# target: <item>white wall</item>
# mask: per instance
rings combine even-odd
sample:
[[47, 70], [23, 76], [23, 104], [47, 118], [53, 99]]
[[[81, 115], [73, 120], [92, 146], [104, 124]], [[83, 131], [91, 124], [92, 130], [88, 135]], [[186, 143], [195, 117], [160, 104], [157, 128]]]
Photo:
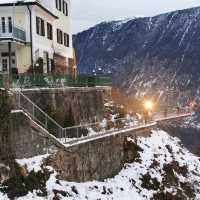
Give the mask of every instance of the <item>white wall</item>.
[[[58, 16], [58, 19], [53, 18], [40, 8], [35, 6], [33, 9], [32, 17], [33, 21], [33, 51], [34, 55], [35, 53], [39, 48], [39, 53], [41, 57], [43, 56], [43, 52], [45, 51], [49, 52], [50, 58], [52, 57], [54, 52], [58, 53], [63, 56], [67, 58], [73, 58], [72, 40], [71, 21], [71, 5], [69, 0], [65, 0], [68, 4], [68, 8], [69, 16], [65, 16], [62, 12], [57, 10], [56, 7], [55, 2], [54, 0], [48, 1], [50, 0], [42, 0], [42, 4], [57, 16]], [[63, 43], [62, 45], [57, 43], [57, 28], [61, 29], [64, 33], [66, 33], [70, 35], [70, 47], [65, 47]], [[41, 17], [45, 22], [45, 37], [41, 36], [36, 33], [36, 16]], [[48, 22], [52, 24], [53, 28], [53, 41], [49, 40], [47, 37], [47, 31], [46, 22]]]
[[18, 6], [14, 7], [10, 6], [12, 7], [0, 7], [0, 27], [1, 25], [1, 17], [5, 17], [6, 19], [6, 25], [8, 25], [7, 19], [9, 18], [7, 17], [12, 17], [12, 18], [14, 25], [15, 26], [25, 31], [26, 33], [26, 38], [29, 43], [30, 41], [30, 26], [29, 13], [27, 7]]

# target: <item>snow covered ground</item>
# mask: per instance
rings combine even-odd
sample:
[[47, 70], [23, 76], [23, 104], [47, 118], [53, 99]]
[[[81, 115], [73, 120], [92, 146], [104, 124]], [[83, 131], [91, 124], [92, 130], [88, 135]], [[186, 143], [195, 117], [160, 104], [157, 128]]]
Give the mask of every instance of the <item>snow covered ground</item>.
[[[56, 179], [56, 172], [51, 169], [53, 172], [46, 184], [48, 195], [48, 197], [39, 197], [36, 195], [36, 191], [18, 199], [19, 200], [42, 200], [46, 199], [51, 200], [56, 196], [58, 199], [77, 200], [135, 200], [156, 199], [154, 195], [163, 192], [169, 195], [178, 195], [178, 193], [182, 193], [182, 199], [189, 199], [188, 196], [191, 191], [196, 195], [190, 198], [191, 199], [200, 199], [200, 158], [191, 153], [181, 145], [179, 139], [171, 137], [165, 132], [161, 130], [156, 130], [152, 132], [151, 137], [145, 138], [142, 137], [137, 140], [137, 145], [143, 150], [139, 152], [141, 158], [136, 162], [130, 164], [126, 164], [119, 174], [112, 179], [108, 179], [103, 182], [96, 181], [84, 183], [76, 183], [59, 180]], [[47, 155], [43, 156], [37, 157], [31, 159], [17, 160], [20, 165], [26, 166], [29, 171], [33, 170], [40, 171], [41, 160], [47, 157]], [[7, 200], [8, 198], [0, 193], [0, 199]], [[133, 139], [129, 138], [129, 142], [135, 142]], [[160, 195], [157, 199], [162, 199]]]

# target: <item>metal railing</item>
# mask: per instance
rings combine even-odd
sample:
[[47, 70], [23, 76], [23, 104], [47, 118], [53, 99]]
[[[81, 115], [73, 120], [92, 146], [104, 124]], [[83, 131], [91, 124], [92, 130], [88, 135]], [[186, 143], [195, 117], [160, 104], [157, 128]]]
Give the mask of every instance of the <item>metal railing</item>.
[[16, 91], [16, 102], [17, 108], [22, 110], [26, 113], [37, 123], [46, 130], [53, 135], [58, 138], [62, 137], [63, 128], [53, 119], [46, 113], [35, 104], [27, 97], [22, 93], [20, 91]]
[[27, 97], [19, 91], [15, 91], [16, 93], [16, 102], [18, 109], [22, 109], [26, 113], [37, 123], [51, 134], [55, 136], [60, 142], [64, 143], [68, 143], [81, 140], [86, 140], [89, 138], [100, 136], [114, 132], [131, 128], [138, 128], [142, 126], [148, 126], [155, 122], [169, 119], [174, 118], [180, 116], [186, 116], [191, 114], [191, 111], [187, 110], [178, 110], [178, 111], [174, 108], [170, 109], [167, 114], [164, 112], [157, 112], [146, 120], [142, 116], [138, 116], [134, 115], [132, 116], [128, 115], [128, 117], [115, 119], [115, 118], [109, 120], [105, 119], [100, 122], [91, 123], [87, 124], [81, 124], [77, 126], [69, 127], [64, 128], [60, 125], [46, 113], [42, 110]]
[[121, 130], [135, 127], [136, 128], [145, 124], [143, 120], [137, 120], [134, 118], [120, 118], [118, 119], [112, 120], [108, 120], [104, 119], [102, 122], [98, 122], [86, 124], [83, 124], [76, 126], [64, 128], [62, 138], [60, 138], [60, 141], [63, 143], [73, 142], [73, 141], [85, 139], [111, 133], [116, 131], [120, 131]]
[[15, 26], [8, 27], [10, 26], [7, 25], [5, 26], [0, 26], [0, 38], [13, 38], [18, 39], [25, 42], [26, 40], [26, 33], [24, 29], [23, 31], [23, 28]]
[[17, 88], [27, 88], [46, 87], [51, 88], [56, 87], [54, 88], [61, 87], [85, 87], [104, 86], [110, 86], [112, 85], [112, 81], [110, 77], [90, 76], [80, 75], [75, 79], [68, 75], [62, 75], [64, 76], [58, 75], [20, 75], [16, 76], [13, 76], [12, 85], [12, 87]]
[[186, 112], [185, 110], [181, 110], [178, 114], [176, 110], [177, 109], [172, 109], [166, 116], [166, 114], [162, 112], [158, 113], [155, 114], [146, 121], [143, 117], [139, 118], [136, 116], [128, 116], [128, 117], [109, 120], [105, 119], [101, 122], [97, 122], [88, 124], [82, 124], [78, 126], [68, 127], [63, 129], [62, 136], [59, 140], [63, 143], [68, 143], [79, 140], [83, 140], [89, 138], [101, 136], [105, 134], [108, 134], [114, 132], [128, 129], [132, 128], [136, 128], [148, 126], [157, 122], [158, 121], [166, 120], [169, 119], [169, 120], [173, 118], [190, 114], [190, 112]]

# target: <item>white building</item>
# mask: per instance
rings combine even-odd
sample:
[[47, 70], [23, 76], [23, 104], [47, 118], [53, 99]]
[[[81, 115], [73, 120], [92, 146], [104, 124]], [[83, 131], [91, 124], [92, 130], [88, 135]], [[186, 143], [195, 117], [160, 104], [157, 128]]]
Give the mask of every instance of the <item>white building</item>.
[[0, 0], [0, 72], [18, 71], [20, 73], [33, 72], [46, 73], [65, 74], [74, 69], [75, 71], [75, 62], [73, 61], [74, 55], [72, 44], [71, 19], [71, 4], [70, 0], [26, 0], [22, 1], [12, 0]]

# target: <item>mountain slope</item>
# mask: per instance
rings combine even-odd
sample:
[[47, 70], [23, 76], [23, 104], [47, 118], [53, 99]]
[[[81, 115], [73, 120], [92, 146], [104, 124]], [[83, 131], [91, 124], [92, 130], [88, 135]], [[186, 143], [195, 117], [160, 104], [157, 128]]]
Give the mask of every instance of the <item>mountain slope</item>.
[[132, 95], [136, 94], [140, 96], [144, 93], [151, 93], [155, 91], [159, 91], [157, 95], [161, 94], [164, 89], [165, 92], [167, 87], [179, 92], [181, 91], [188, 92], [188, 96], [194, 96], [199, 92], [200, 58], [200, 7], [167, 13], [153, 17], [139, 18], [126, 21], [122, 21], [104, 22], [81, 33], [77, 34], [74, 38], [74, 44], [77, 51], [78, 63], [78, 68], [81, 73], [92, 73], [93, 71], [106, 74], [112, 72], [114, 77], [114, 84], [120, 87], [125, 88], [127, 93]]
[[[175, 199], [179, 199], [183, 200], [190, 199], [200, 199], [200, 163], [199, 158], [192, 154], [181, 145], [179, 140], [170, 136], [165, 132], [160, 130], [152, 131], [152, 136], [147, 138], [138, 138], [137, 142], [129, 137], [127, 141], [131, 144], [137, 145], [137, 158], [131, 163], [125, 165], [121, 172], [112, 179], [108, 179], [103, 182], [96, 181], [84, 183], [75, 183], [59, 180], [56, 172], [51, 167], [46, 167], [46, 168], [51, 170], [51, 174], [46, 183], [42, 184], [44, 188], [40, 191], [46, 190], [46, 196], [42, 197], [39, 189], [32, 192], [23, 197], [19, 198], [19, 200], [32, 199], [36, 200], [51, 199], [67, 199], [72, 200], [76, 199], [83, 200], [91, 200], [95, 199], [108, 200], [114, 199], [115, 200], [130, 200], [135, 199], [139, 200], [152, 199], [164, 199], [168, 200]], [[20, 165], [25, 167], [29, 172], [33, 174], [32, 169], [35, 173], [41, 170], [45, 174], [45, 166], [41, 162], [46, 156], [41, 156], [33, 158], [20, 160], [16, 160]], [[7, 199], [6, 194], [0, 193], [0, 198]], [[13, 193], [16, 191], [9, 191]]]

